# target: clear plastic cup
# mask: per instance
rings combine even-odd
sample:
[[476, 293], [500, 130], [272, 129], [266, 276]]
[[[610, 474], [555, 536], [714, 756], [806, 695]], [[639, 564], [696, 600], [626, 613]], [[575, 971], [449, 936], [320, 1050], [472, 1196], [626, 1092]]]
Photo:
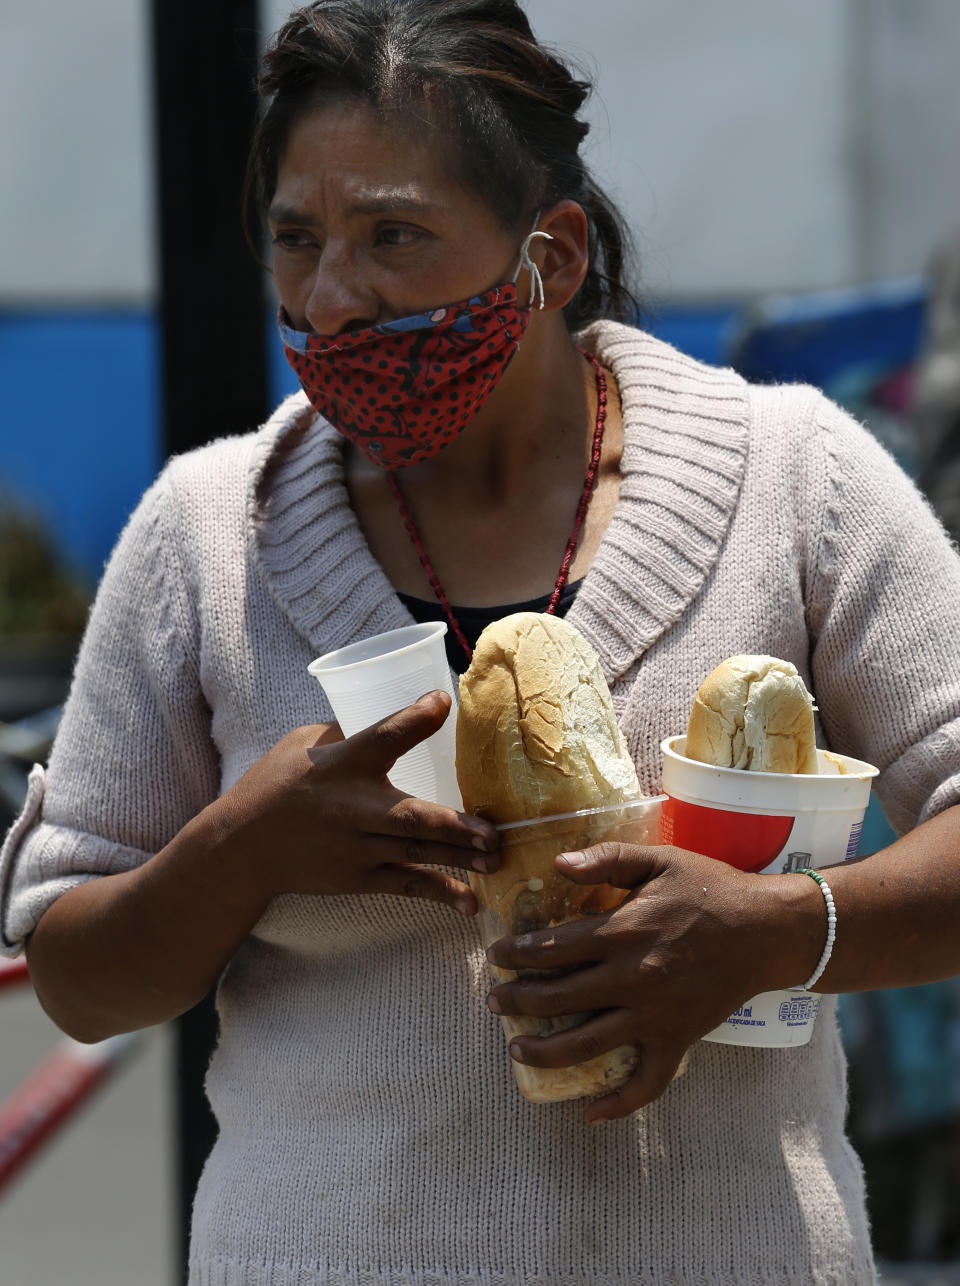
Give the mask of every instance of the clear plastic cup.
[[368, 638], [328, 653], [311, 662], [307, 670], [321, 683], [346, 738], [411, 704], [433, 689], [448, 692], [452, 702], [450, 714], [438, 731], [398, 759], [388, 776], [394, 786], [419, 798], [461, 809], [462, 805], [455, 769], [456, 698], [444, 644], [447, 625], [441, 621], [411, 625]]
[[[609, 840], [640, 844], [659, 844], [661, 798], [646, 798], [610, 806], [504, 824], [497, 828], [503, 865], [492, 875], [471, 874], [470, 881], [480, 904], [478, 924], [485, 947], [502, 938], [602, 913], [622, 903], [628, 892], [608, 885], [579, 885], [556, 872], [555, 856]], [[633, 1046], [624, 1046], [570, 1068], [543, 1069], [512, 1062], [520, 1092], [531, 1102], [560, 1101], [608, 1092], [625, 1083], [637, 1061]], [[539, 1018], [525, 1015], [500, 1017], [507, 1041], [518, 1035], [546, 1036], [578, 1025], [591, 1016], [587, 1012], [554, 1018]], [[525, 971], [521, 974], [489, 966], [497, 983], [524, 977], [551, 976], [543, 971]]]
[[[664, 800], [662, 814], [663, 842], [713, 857], [752, 873], [777, 873], [835, 865], [856, 856], [865, 812], [877, 767], [853, 758], [818, 750], [818, 774], [785, 774], [718, 767], [685, 757], [685, 736], [676, 736], [662, 741]], [[798, 988], [759, 994], [703, 1038], [711, 1042], [769, 1048], [799, 1046], [809, 1042], [821, 1003], [821, 995]]]

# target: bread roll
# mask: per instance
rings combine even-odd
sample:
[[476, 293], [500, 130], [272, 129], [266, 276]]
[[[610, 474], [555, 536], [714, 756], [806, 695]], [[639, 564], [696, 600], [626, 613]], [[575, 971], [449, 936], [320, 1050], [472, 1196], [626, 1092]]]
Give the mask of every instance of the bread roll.
[[692, 704], [685, 747], [686, 757], [719, 766], [778, 773], [818, 773], [814, 723], [814, 702], [793, 664], [767, 655], [736, 655], [719, 664], [702, 683]]
[[522, 611], [492, 623], [480, 636], [470, 667], [461, 678], [457, 734], [457, 770], [465, 808], [497, 824], [598, 806], [638, 797], [639, 785], [634, 767], [616, 720], [607, 686], [593, 649], [573, 626], [554, 616]]
[[[635, 800], [640, 793], [635, 769], [616, 720], [609, 692], [594, 652], [574, 627], [552, 616], [520, 612], [493, 623], [480, 636], [470, 667], [461, 678], [457, 730], [456, 768], [465, 808], [499, 824]], [[470, 876], [481, 905], [481, 931], [486, 945], [506, 935], [544, 927], [614, 907], [626, 896], [624, 890], [575, 884], [557, 873], [553, 861], [560, 852], [600, 842], [619, 818], [614, 814], [520, 828], [501, 832], [502, 867], [495, 874]], [[604, 1092], [624, 1083], [636, 1063], [636, 1050], [623, 1047], [572, 1068], [538, 1069], [513, 1063], [520, 1090], [531, 1101], [561, 1100]], [[577, 1025], [590, 1015], [582, 1014], [555, 1019], [504, 1016], [502, 1022], [507, 1038], [520, 1034], [545, 1035]], [[660, 842], [654, 810], [629, 836], [635, 842]], [[514, 972], [492, 969], [498, 982], [515, 979]]]

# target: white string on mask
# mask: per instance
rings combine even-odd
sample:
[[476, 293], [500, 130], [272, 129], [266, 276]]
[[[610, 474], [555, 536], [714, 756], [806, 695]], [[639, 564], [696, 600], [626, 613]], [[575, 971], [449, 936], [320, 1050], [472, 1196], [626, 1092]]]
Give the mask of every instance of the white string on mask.
[[530, 295], [527, 305], [532, 308], [535, 300], [539, 295], [538, 308], [541, 311], [544, 307], [544, 289], [541, 275], [538, 267], [531, 259], [529, 253], [529, 245], [533, 238], [542, 237], [549, 241], [553, 240], [552, 235], [543, 231], [533, 230], [525, 238], [520, 249], [520, 259], [511, 281], [515, 285], [520, 272], [524, 268], [528, 269], [531, 275]]

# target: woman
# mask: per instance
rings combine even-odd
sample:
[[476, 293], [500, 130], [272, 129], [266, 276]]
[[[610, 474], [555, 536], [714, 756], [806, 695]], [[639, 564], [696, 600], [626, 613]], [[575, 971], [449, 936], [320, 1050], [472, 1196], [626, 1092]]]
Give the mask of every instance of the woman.
[[750, 387], [606, 316], [627, 316], [621, 237], [577, 154], [587, 128], [575, 118], [587, 89], [534, 40], [514, 0], [323, 0], [292, 16], [265, 58], [266, 111], [252, 153], [253, 186], [267, 216], [282, 307], [280, 332], [307, 393], [290, 399], [258, 434], [213, 444], [173, 462], [150, 490], [108, 567], [46, 778], [40, 769], [3, 853], [4, 944], [26, 943], [33, 977], [44, 1006], [64, 1029], [86, 1041], [174, 1017], [217, 981], [221, 1031], [207, 1085], [221, 1135], [202, 1177], [193, 1220], [193, 1283], [860, 1283], [873, 1280], [860, 1170], [844, 1136], [843, 1061], [830, 1001], [809, 1045], [797, 1050], [745, 1050], [697, 1042], [748, 996], [807, 979], [822, 954], [824, 901], [811, 879], [755, 876], [673, 849], [603, 848], [564, 862], [570, 878], [622, 882], [636, 894], [609, 915], [494, 949], [504, 966], [579, 966], [565, 981], [496, 987], [490, 1008], [543, 1014], [598, 1010], [581, 1030], [518, 1043], [514, 1057], [565, 1066], [629, 1040], [641, 1048], [636, 1077], [618, 1094], [583, 1103], [532, 1107], [519, 1098], [485, 1007], [489, 985], [471, 916], [477, 907], [462, 872], [496, 865], [495, 835], [483, 821], [404, 797], [387, 780], [394, 758], [435, 729], [449, 712], [436, 693], [344, 742], [306, 665], [319, 652], [444, 611], [462, 669], [470, 627], [528, 602], [568, 611], [600, 656], [645, 789], [658, 785], [660, 738], [682, 729], [699, 680], [720, 658], [739, 650], [793, 659], [819, 698], [822, 744], [878, 762], [888, 816], [907, 834], [884, 853], [830, 872], [838, 914], [837, 942], [818, 990], [833, 992], [930, 980], [960, 971], [960, 568], [935, 519], [889, 458], [854, 423], [810, 389]]

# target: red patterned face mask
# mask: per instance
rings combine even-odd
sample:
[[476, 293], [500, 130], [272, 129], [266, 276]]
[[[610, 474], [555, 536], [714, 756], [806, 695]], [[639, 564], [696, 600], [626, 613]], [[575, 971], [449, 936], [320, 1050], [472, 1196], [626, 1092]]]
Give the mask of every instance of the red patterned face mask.
[[[512, 358], [529, 322], [530, 308], [517, 305], [516, 286], [510, 281], [468, 300], [412, 316], [331, 337], [293, 330], [282, 307], [277, 320], [286, 356], [313, 406], [374, 462], [391, 471], [430, 458], [459, 435], [492, 392]], [[538, 289], [544, 306], [539, 273], [527, 254], [529, 236], [522, 247], [521, 264], [532, 269], [531, 304]]]

